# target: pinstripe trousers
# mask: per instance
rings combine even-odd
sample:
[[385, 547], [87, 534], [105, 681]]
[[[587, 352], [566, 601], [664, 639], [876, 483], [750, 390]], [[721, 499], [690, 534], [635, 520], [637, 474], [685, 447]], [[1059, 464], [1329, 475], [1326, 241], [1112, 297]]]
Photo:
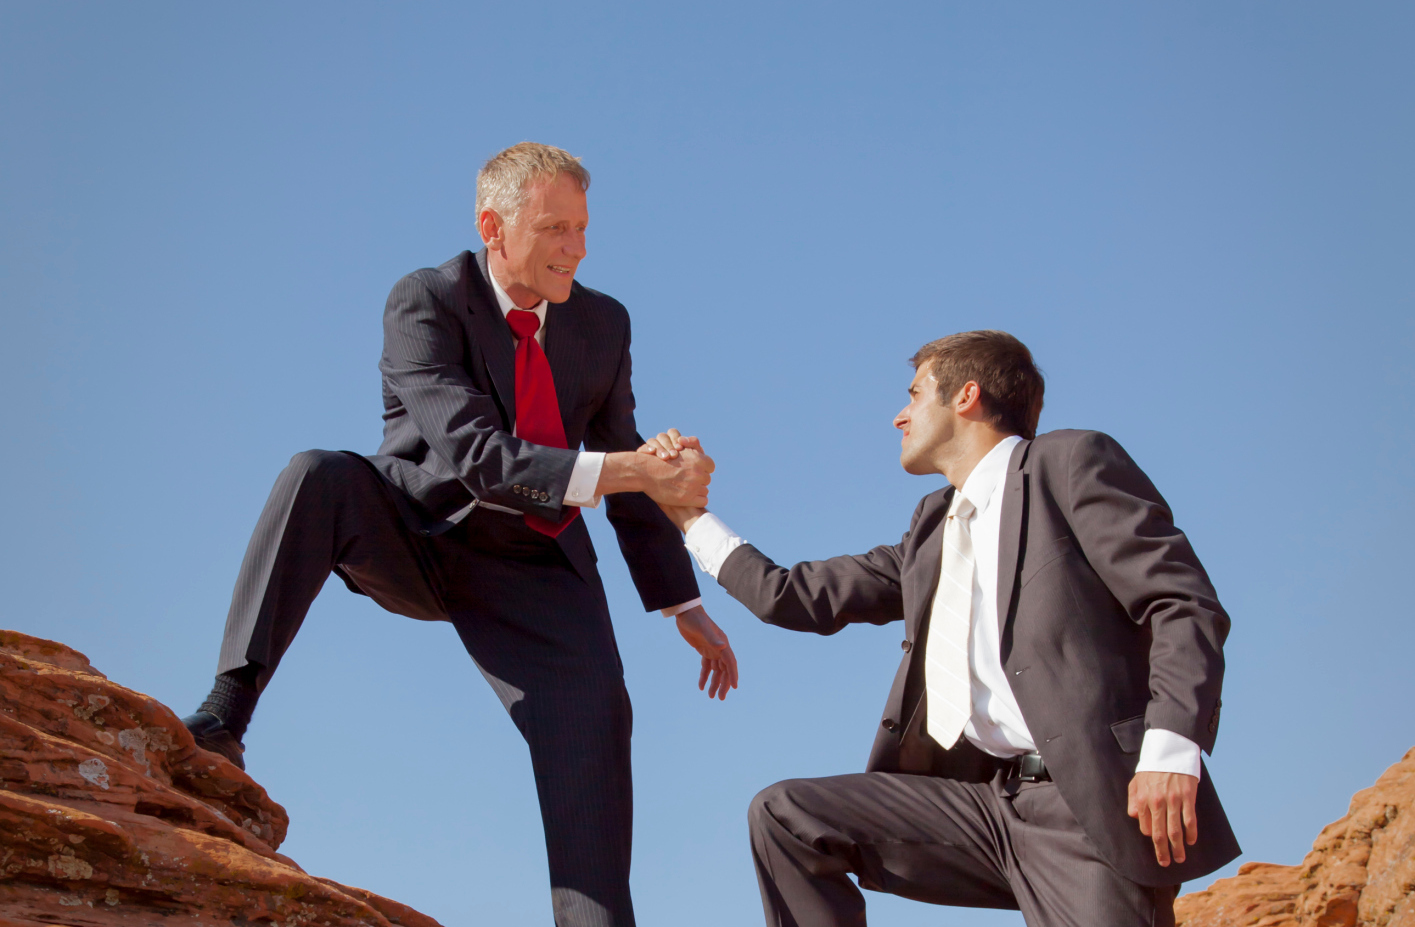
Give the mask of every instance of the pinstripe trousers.
[[1179, 886], [1149, 887], [1127, 880], [1099, 856], [1053, 782], [1005, 783], [999, 771], [990, 781], [970, 782], [931, 776], [876, 772], [780, 782], [760, 792], [752, 802], [749, 815], [754, 856], [768, 927], [865, 927], [865, 898], [846, 875], [853, 872], [861, 887], [934, 904], [1020, 910], [1029, 927], [1174, 927], [1173, 902]]
[[251, 665], [259, 667], [256, 687], [264, 689], [299, 629], [312, 602], [331, 572], [390, 611], [417, 619], [450, 621], [529, 745], [546, 838], [555, 923], [561, 927], [624, 927], [635, 924], [628, 882], [632, 832], [631, 709], [602, 584], [580, 577], [555, 541], [529, 529], [520, 517], [481, 509], [441, 536], [424, 538], [406, 527], [385, 483], [365, 460], [347, 452], [309, 451], [296, 455], [275, 484], [244, 557], [227, 622], [218, 673]]

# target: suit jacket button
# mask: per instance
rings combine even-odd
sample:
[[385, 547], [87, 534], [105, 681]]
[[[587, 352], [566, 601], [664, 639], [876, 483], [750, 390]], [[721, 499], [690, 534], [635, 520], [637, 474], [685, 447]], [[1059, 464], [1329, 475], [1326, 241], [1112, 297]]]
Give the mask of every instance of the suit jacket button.
[[886, 718], [882, 722], [882, 726], [891, 733], [896, 733], [899, 729], [899, 723], [893, 719]]
[[906, 653], [911, 652], [912, 648], [912, 642], [906, 639], [906, 640], [901, 641], [901, 649]]
[[540, 500], [543, 502], [548, 502], [550, 497], [549, 498], [549, 494], [542, 492], [540, 495]]

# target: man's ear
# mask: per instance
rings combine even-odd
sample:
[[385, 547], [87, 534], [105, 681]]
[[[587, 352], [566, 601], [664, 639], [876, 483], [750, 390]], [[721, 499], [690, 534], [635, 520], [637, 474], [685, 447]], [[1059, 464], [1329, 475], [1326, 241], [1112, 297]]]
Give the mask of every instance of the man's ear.
[[961, 417], [971, 418], [982, 412], [981, 389], [978, 383], [970, 380], [962, 386], [955, 396], [953, 403], [953, 411]]
[[483, 243], [491, 250], [501, 250], [504, 245], [503, 238], [503, 223], [500, 216], [493, 210], [485, 207], [478, 216], [478, 230]]

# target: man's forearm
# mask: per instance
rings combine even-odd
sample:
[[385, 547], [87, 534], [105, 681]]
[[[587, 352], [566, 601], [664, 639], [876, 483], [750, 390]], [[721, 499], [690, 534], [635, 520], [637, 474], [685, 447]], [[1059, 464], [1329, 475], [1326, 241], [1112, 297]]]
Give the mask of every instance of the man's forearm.
[[634, 452], [613, 452], [605, 455], [596, 490], [596, 496], [622, 492], [640, 492], [645, 490], [647, 481], [647, 468], [643, 461], [652, 459]]
[[595, 495], [642, 492], [661, 505], [703, 507], [707, 502], [708, 487], [714, 467], [712, 459], [694, 450], [671, 460], [661, 460], [657, 456], [632, 452], [613, 452], [605, 455]]

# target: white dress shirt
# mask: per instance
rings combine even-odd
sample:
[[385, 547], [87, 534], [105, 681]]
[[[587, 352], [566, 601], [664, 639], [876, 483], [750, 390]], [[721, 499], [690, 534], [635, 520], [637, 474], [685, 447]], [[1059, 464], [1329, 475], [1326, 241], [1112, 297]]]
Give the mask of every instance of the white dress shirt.
[[[1001, 511], [1006, 469], [1014, 447], [1022, 440], [1017, 435], [1004, 438], [975, 466], [960, 491], [976, 509], [969, 524], [975, 563], [969, 657], [973, 711], [963, 733], [975, 746], [996, 757], [1010, 757], [1037, 750], [1002, 665], [997, 614], [998, 571]], [[1176, 732], [1154, 728], [1145, 732], [1136, 771], [1182, 773], [1198, 777], [1200, 773], [1200, 747]], [[696, 521], [684, 541], [702, 569], [716, 578], [728, 555], [745, 541], [710, 512]]]
[[[598, 508], [602, 497], [595, 493], [603, 468], [605, 452], [579, 451], [567, 485], [564, 504], [580, 507]], [[505, 317], [512, 309], [519, 309], [506, 293], [492, 273], [487, 273], [499, 307]], [[546, 317], [547, 301], [543, 300], [530, 310], [536, 314], [541, 323], [534, 336], [539, 344], [543, 346], [546, 328]], [[671, 617], [701, 604], [701, 597], [661, 611], [663, 615]], [[487, 505], [500, 510], [504, 507]], [[513, 332], [513, 339], [519, 340]]]

